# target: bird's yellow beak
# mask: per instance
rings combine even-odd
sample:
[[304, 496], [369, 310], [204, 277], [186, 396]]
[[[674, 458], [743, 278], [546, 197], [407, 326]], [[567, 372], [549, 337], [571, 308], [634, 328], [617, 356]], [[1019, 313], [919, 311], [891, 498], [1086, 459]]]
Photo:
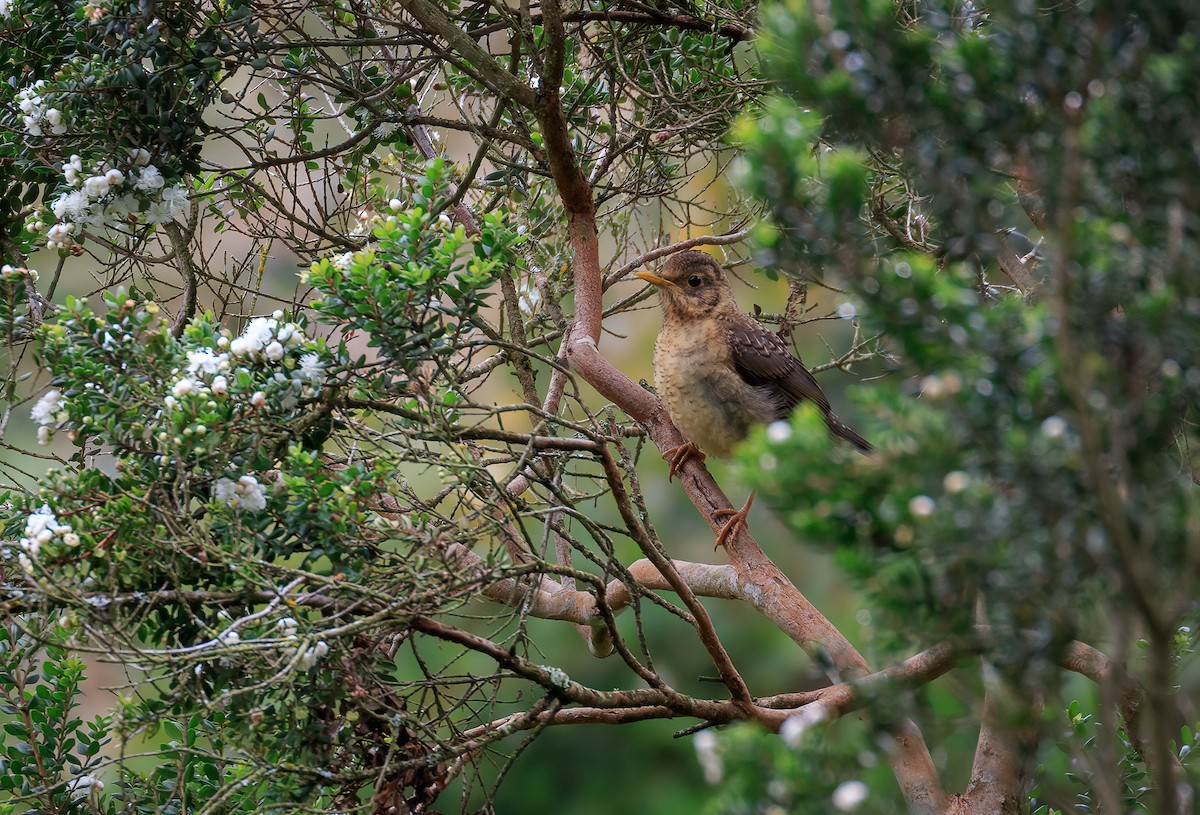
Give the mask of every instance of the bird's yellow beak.
[[672, 282], [652, 272], [642, 270], [635, 273], [637, 277], [657, 287], [668, 287], [674, 285]]

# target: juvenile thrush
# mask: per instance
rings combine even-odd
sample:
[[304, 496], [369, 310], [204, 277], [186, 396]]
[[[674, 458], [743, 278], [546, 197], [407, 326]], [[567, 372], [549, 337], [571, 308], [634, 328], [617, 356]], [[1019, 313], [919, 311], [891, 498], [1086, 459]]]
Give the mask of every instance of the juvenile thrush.
[[[755, 424], [784, 420], [796, 405], [809, 400], [819, 408], [830, 431], [865, 453], [872, 452], [871, 444], [837, 417], [815, 378], [791, 352], [784, 341], [738, 309], [730, 284], [720, 264], [700, 251], [685, 251], [672, 256], [658, 273], [639, 271], [636, 276], [658, 287], [664, 320], [654, 347], [655, 386], [675, 425], [690, 441], [668, 451], [671, 478], [689, 457], [706, 453], [724, 458]], [[744, 521], [754, 498], [752, 494], [741, 510], [719, 510], [717, 515], [731, 517], [718, 535], [717, 544], [722, 545]]]

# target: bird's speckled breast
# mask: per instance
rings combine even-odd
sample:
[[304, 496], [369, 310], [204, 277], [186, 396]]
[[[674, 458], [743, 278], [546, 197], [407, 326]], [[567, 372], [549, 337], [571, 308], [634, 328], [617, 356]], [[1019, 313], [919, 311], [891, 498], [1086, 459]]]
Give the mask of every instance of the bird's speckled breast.
[[776, 405], [769, 395], [743, 381], [733, 367], [728, 341], [724, 333], [697, 331], [695, 327], [669, 323], [661, 330], [655, 345], [655, 387], [679, 430], [706, 453], [720, 457], [728, 456], [734, 444], [743, 439], [753, 424], [771, 421], [776, 411]]

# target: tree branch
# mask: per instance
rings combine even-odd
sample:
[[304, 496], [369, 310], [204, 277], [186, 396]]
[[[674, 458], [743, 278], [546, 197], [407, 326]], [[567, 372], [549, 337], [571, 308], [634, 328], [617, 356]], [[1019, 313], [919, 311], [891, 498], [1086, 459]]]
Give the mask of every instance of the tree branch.
[[484, 84], [499, 95], [513, 100], [525, 107], [532, 107], [535, 93], [510, 73], [469, 34], [452, 21], [441, 8], [428, 0], [400, 0], [400, 5], [426, 29], [440, 37], [465, 60]]

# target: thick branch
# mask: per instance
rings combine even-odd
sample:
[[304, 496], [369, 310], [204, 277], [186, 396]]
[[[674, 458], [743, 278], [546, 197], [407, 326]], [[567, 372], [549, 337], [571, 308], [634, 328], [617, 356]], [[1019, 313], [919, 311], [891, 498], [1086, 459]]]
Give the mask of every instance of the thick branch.
[[532, 89], [521, 83], [511, 74], [469, 34], [448, 17], [441, 7], [427, 0], [400, 0], [400, 5], [426, 29], [440, 37], [469, 64], [471, 68], [488, 87], [500, 95], [513, 100], [526, 107], [532, 106], [534, 95]]
[[[714, 32], [734, 42], [743, 42], [754, 38], [754, 29], [733, 21], [717, 21], [680, 13], [667, 12], [648, 8], [643, 11], [620, 10], [586, 11], [567, 12], [561, 17], [566, 23], [587, 22], [617, 22], [633, 25], [648, 25], [706, 32]], [[470, 31], [471, 35], [477, 37], [505, 29], [507, 24], [496, 23]], [[530, 14], [532, 24], [542, 24], [542, 14]]]
[[645, 529], [635, 515], [629, 502], [622, 475], [609, 449], [605, 446], [600, 453], [607, 478], [622, 518], [641, 549], [679, 595], [693, 615], [697, 632], [720, 674], [722, 681], [728, 688], [735, 702], [748, 706], [750, 702], [750, 693], [723, 646], [707, 612], [669, 559], [648, 536]]
[[172, 221], [166, 221], [163, 225], [178, 261], [178, 269], [182, 277], [184, 300], [171, 327], [171, 335], [177, 339], [181, 337], [188, 324], [194, 316], [197, 304], [197, 292], [198, 272], [188, 247], [188, 242], [178, 224]]
[[[985, 693], [982, 722], [970, 782], [965, 793], [959, 800], [962, 812], [1019, 815], [1024, 809], [1024, 803], [1028, 800], [1026, 790], [1027, 768], [1036, 750], [1037, 730], [1028, 703], [1017, 703], [1012, 692], [1003, 694], [1008, 704], [1001, 704], [996, 697], [1002, 692], [994, 686]], [[1014, 720], [1019, 715], [1023, 720]]]
[[537, 664], [520, 656], [490, 640], [445, 624], [424, 615], [417, 615], [410, 623], [412, 628], [439, 639], [458, 644], [488, 656], [510, 671], [561, 695], [565, 699], [583, 705], [600, 708], [623, 709], [645, 706], [667, 706], [682, 714], [714, 722], [727, 722], [746, 717], [747, 711], [731, 702], [703, 700], [685, 696], [665, 687], [635, 690], [603, 692], [582, 685], [572, 680], [559, 669]]

